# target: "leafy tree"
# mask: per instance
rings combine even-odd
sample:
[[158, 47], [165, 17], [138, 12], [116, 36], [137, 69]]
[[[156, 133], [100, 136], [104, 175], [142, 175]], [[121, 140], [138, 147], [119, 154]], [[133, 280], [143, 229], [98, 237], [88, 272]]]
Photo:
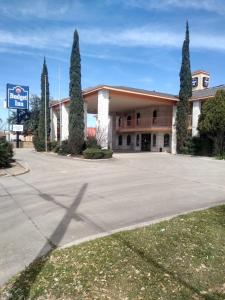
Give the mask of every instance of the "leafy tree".
[[215, 95], [214, 99], [205, 102], [202, 107], [202, 112], [199, 119], [198, 128], [200, 132], [200, 133], [207, 134], [207, 135], [214, 143], [214, 151], [216, 155], [222, 155], [224, 151], [225, 143], [225, 91], [223, 90], [218, 90]]
[[192, 80], [190, 64], [189, 43], [189, 27], [187, 21], [186, 28], [186, 32], [185, 39], [183, 43], [182, 54], [182, 63], [180, 71], [180, 88], [179, 97], [180, 101], [178, 102], [177, 109], [176, 125], [177, 133], [177, 149], [178, 153], [182, 153], [184, 151], [186, 143], [188, 139], [188, 125], [189, 103], [189, 99], [192, 95]]
[[[42, 68], [41, 81], [41, 97], [40, 106], [39, 123], [38, 125], [37, 140], [36, 140], [38, 147], [35, 149], [39, 151], [44, 151], [45, 149], [45, 111], [46, 109], [47, 121], [47, 140], [49, 140], [50, 134], [50, 119], [49, 98], [49, 86], [48, 75], [48, 71], [45, 58], [44, 57], [43, 70]], [[45, 92], [46, 94], [46, 104], [45, 101]]]
[[70, 62], [70, 82], [69, 89], [70, 101], [69, 124], [69, 136], [68, 140], [69, 146], [69, 152], [72, 154], [78, 154], [82, 153], [84, 141], [84, 112], [82, 92], [81, 85], [81, 63], [79, 45], [79, 38], [77, 30], [75, 30]]

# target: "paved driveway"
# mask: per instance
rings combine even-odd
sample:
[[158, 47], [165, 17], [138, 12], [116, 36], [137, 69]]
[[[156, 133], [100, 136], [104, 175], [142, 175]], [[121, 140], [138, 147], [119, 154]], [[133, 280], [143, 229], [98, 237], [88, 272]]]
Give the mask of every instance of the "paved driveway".
[[81, 161], [57, 156], [50, 154], [41, 154], [28, 150], [22, 149], [17, 152], [17, 157], [27, 161], [31, 169], [29, 173], [16, 177], [0, 177], [0, 284], [22, 269], [38, 256], [44, 253], [53, 247], [60, 246], [85, 237], [140, 223], [154, 220], [195, 209], [203, 208], [225, 202], [225, 162], [208, 159], [160, 154], [143, 153], [135, 154], [116, 154], [114, 160], [93, 162]]

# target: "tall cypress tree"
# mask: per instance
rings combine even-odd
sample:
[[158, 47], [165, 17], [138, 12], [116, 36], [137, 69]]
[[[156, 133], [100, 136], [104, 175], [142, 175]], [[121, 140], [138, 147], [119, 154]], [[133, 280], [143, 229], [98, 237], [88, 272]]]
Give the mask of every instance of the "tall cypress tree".
[[75, 30], [70, 62], [70, 82], [69, 89], [70, 101], [69, 124], [69, 138], [68, 140], [69, 150], [71, 154], [78, 154], [82, 153], [82, 150], [84, 142], [84, 109], [82, 93], [81, 84], [81, 63], [79, 45], [79, 36], [77, 30]]
[[[49, 98], [49, 86], [48, 75], [48, 71], [45, 58], [44, 57], [43, 70], [42, 68], [41, 81], [41, 91], [40, 112], [38, 128], [37, 145], [37, 150], [40, 151], [44, 151], [45, 149], [45, 114], [46, 112], [47, 120], [47, 139], [49, 142], [50, 132], [50, 119]], [[46, 104], [45, 102], [46, 99]]]
[[180, 72], [180, 87], [179, 98], [180, 100], [177, 106], [177, 116], [176, 120], [177, 136], [177, 149], [178, 153], [184, 152], [185, 145], [187, 141], [188, 137], [188, 125], [189, 103], [189, 99], [192, 95], [192, 79], [190, 63], [189, 44], [190, 40], [189, 39], [189, 27], [187, 21], [186, 28], [186, 32], [185, 39], [183, 43], [182, 54], [182, 62]]

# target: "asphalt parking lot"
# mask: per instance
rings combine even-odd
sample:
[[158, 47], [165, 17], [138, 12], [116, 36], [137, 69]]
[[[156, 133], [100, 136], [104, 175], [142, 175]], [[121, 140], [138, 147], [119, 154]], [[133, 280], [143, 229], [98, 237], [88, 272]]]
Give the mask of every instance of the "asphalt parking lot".
[[21, 270], [38, 256], [45, 253], [51, 248], [60, 246], [101, 233], [105, 233], [122, 228], [156, 220], [197, 209], [205, 208], [225, 202], [225, 162], [211, 159], [165, 154], [144, 153], [116, 154], [114, 160], [96, 161], [85, 161], [64, 157], [60, 157], [52, 154], [36, 153], [32, 150], [20, 149], [16, 154], [18, 158], [27, 162], [30, 168], [30, 173], [14, 177], [0, 177], [0, 284], [4, 283], [9, 277]]

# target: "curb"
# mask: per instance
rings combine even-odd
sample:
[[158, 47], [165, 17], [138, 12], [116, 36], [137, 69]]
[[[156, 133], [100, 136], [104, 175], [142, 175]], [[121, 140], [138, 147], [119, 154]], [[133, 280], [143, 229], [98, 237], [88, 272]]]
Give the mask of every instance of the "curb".
[[[29, 172], [30, 170], [30, 169], [27, 163], [23, 161], [20, 161], [16, 160], [16, 162], [15, 160], [16, 164], [20, 166], [23, 170], [22, 170], [18, 173], [14, 174], [16, 173], [11, 172], [6, 169], [3, 171], [5, 171], [5, 175], [2, 176], [6, 176], [8, 177], [13, 176], [17, 176], [25, 174]], [[12, 169], [13, 171], [13, 168]]]
[[112, 230], [92, 235], [82, 238], [58, 247], [55, 249], [59, 250], [71, 247], [71, 246], [75, 246], [83, 243], [95, 240], [99, 238], [101, 238], [109, 236], [119, 232], [135, 230], [135, 229], [142, 228], [147, 226], [152, 225], [165, 221], [167, 221], [180, 216], [189, 214], [189, 213], [201, 211], [209, 209], [215, 207], [220, 206], [225, 204], [225, 203], [224, 199], [223, 201], [215, 203], [215, 204], [202, 208], [191, 210], [165, 217], [162, 217], [157, 219], [139, 223], [133, 225], [122, 227]]

